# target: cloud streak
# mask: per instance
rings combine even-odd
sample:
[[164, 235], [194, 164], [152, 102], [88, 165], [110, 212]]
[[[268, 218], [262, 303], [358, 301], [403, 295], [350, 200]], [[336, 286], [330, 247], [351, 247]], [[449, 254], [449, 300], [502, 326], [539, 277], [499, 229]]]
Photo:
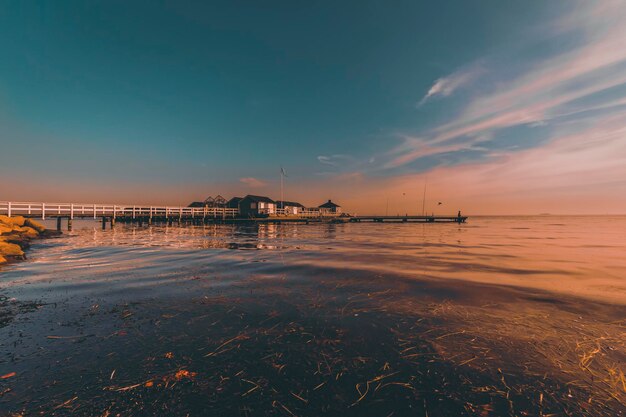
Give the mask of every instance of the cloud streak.
[[240, 182], [247, 185], [248, 186], [254, 188], [261, 188], [267, 186], [266, 182], [256, 178], [252, 177], [243, 177], [245, 178], [240, 178]]
[[[461, 114], [452, 121], [440, 125], [418, 135], [405, 135], [401, 144], [388, 151], [383, 169], [396, 169], [424, 157], [475, 149], [485, 142], [496, 141], [510, 128], [530, 128], [539, 126], [558, 127], [562, 120], [572, 114], [571, 107], [576, 106], [574, 114], [603, 110], [609, 113], [624, 102], [624, 92], [611, 103], [598, 105], [593, 99], [603, 95], [619, 94], [619, 87], [626, 85], [626, 3], [621, 0], [609, 1], [599, 3], [581, 3], [568, 15], [551, 23], [549, 32], [551, 36], [578, 36], [581, 40], [577, 47], [540, 61], [516, 77], [496, 86], [487, 84], [482, 86], [484, 90], [492, 90], [475, 97], [467, 104]], [[470, 71], [461, 71], [440, 79], [431, 87], [420, 103], [437, 96], [448, 97], [457, 89], [476, 79]], [[500, 73], [510, 71], [506, 64], [500, 66]], [[502, 78], [503, 74], [497, 74], [496, 80]]]
[[352, 156], [343, 154], [334, 154], [332, 155], [321, 155], [317, 156], [318, 162], [324, 165], [341, 168], [354, 162], [354, 158]]
[[447, 97], [453, 94], [457, 90], [469, 84], [484, 72], [481, 66], [475, 65], [472, 67], [460, 70], [448, 76], [437, 79], [426, 94], [417, 105], [420, 106], [424, 104], [429, 100], [436, 97]]

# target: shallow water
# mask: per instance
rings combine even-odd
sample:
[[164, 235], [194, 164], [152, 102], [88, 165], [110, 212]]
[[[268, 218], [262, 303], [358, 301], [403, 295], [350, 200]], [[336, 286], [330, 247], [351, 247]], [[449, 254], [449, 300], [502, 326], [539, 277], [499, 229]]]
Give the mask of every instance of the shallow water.
[[103, 232], [95, 222], [75, 222], [75, 230], [63, 237], [37, 243], [29, 253], [29, 261], [0, 269], [0, 375], [16, 374], [0, 381], [0, 413], [71, 415], [204, 415], [218, 412], [227, 415], [571, 415], [624, 415], [626, 386], [624, 377], [626, 280], [626, 217], [539, 217], [474, 217], [466, 224], [407, 224], [213, 225], [201, 227], [138, 227], [119, 225]]

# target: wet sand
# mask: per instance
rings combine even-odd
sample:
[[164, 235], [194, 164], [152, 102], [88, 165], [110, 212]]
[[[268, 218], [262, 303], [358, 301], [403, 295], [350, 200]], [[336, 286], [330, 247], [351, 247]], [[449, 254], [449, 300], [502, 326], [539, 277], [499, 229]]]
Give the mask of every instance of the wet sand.
[[[376, 257], [362, 258], [363, 268], [356, 268], [351, 259], [357, 251], [328, 255], [344, 243], [346, 230], [334, 229], [335, 237], [328, 237], [328, 230], [298, 232], [288, 227], [268, 234], [268, 230], [227, 230], [195, 231], [171, 229], [178, 237], [165, 239], [160, 230], [149, 240], [145, 230], [120, 229], [116, 238], [110, 233], [82, 231], [73, 237], [34, 247], [30, 261], [0, 273], [0, 376], [12, 375], [0, 380], [0, 412], [30, 415], [270, 415], [475, 416], [532, 415], [611, 416], [626, 414], [626, 384], [624, 377], [626, 322], [623, 304], [529, 286], [512, 285], [510, 281], [487, 284], [428, 274], [397, 274], [398, 265], [375, 266]], [[427, 229], [420, 242], [464, 248], [464, 242], [448, 237], [465, 231]], [[184, 237], [201, 233], [204, 249]], [[509, 266], [491, 261], [492, 269]], [[418, 270], [429, 262], [416, 260]], [[317, 266], [307, 260], [316, 254]], [[528, 265], [520, 264], [517, 269], [529, 271]]]

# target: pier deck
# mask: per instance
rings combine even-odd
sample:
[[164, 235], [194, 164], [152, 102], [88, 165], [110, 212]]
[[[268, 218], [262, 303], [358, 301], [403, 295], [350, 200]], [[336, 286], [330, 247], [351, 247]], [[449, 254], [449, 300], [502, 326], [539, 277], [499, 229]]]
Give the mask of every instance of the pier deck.
[[42, 219], [60, 217], [73, 219], [78, 218], [92, 218], [96, 219], [100, 217], [131, 218], [129, 219], [144, 217], [153, 218], [157, 217], [194, 218], [234, 218], [238, 216], [238, 210], [230, 208], [212, 208], [208, 207], [198, 208], [175, 206], [116, 205], [112, 204], [57, 203], [29, 202], [10, 202], [0, 201], [0, 214], [11, 216], [21, 216]]
[[439, 223], [443, 222], [448, 223], [452, 222], [457, 223], [465, 223], [468, 217], [464, 216], [412, 216], [406, 215], [404, 216], [360, 216], [348, 217], [346, 221], [355, 222], [402, 222]]
[[374, 222], [379, 223], [390, 222], [453, 223], [463, 223], [467, 220], [466, 216], [365, 216], [356, 216], [332, 214], [313, 216], [309, 213], [301, 216], [295, 215], [278, 215], [272, 214], [266, 217], [250, 218], [239, 217], [239, 211], [234, 208], [210, 207], [157, 206], [100, 204], [25, 202], [18, 202], [0, 201], [0, 215], [15, 216], [44, 219], [57, 218], [57, 229], [61, 228], [61, 219], [66, 219], [70, 230], [73, 219], [102, 219], [103, 229], [108, 221], [113, 226], [116, 221], [146, 224], [165, 222], [170, 224], [174, 222], [199, 224], [206, 223], [243, 223], [247, 222], [266, 223], [306, 223], [329, 222], [339, 223], [356, 222]]

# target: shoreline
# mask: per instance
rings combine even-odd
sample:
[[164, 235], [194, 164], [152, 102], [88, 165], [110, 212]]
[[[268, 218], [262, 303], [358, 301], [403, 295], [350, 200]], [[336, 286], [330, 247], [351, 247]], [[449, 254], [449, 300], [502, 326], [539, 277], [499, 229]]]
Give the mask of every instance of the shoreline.
[[[114, 230], [78, 229], [55, 242], [36, 244], [30, 261], [4, 270], [0, 302], [0, 365], [7, 368], [0, 386], [0, 408], [27, 415], [71, 412], [75, 415], [157, 414], [166, 403], [175, 415], [239, 415], [242, 406], [252, 415], [272, 415], [286, 407], [296, 415], [483, 415], [532, 415], [568, 413], [573, 416], [614, 416], [626, 402], [621, 386], [624, 359], [623, 316], [620, 305], [535, 288], [456, 280], [469, 272], [465, 268], [447, 278], [433, 276], [445, 265], [451, 270], [472, 259], [477, 263], [469, 270], [498, 278], [508, 264], [490, 252], [481, 252], [490, 260], [478, 264], [475, 240], [462, 236], [475, 229], [442, 229], [429, 237], [415, 236], [415, 230], [438, 230], [397, 226], [385, 240], [371, 228], [332, 225], [315, 227], [261, 227], [119, 227]], [[533, 279], [526, 272], [551, 270], [521, 263], [514, 273]], [[422, 267], [425, 275], [396, 274], [411, 265]], [[402, 261], [409, 253], [420, 254], [408, 263]], [[95, 364], [85, 373], [84, 362]], [[387, 272], [372, 265], [388, 265]], [[458, 252], [465, 246], [465, 258]]]
[[61, 232], [48, 230], [40, 223], [32, 219], [16, 216], [11, 217], [0, 215], [0, 265], [18, 262], [26, 260], [26, 251], [30, 249], [31, 243], [34, 240], [61, 236]]
[[[414, 282], [380, 281], [374, 274], [349, 278], [326, 275], [319, 281], [270, 279], [243, 274], [242, 279], [224, 287], [221, 282], [202, 283], [213, 278], [212, 274], [187, 275], [186, 283], [200, 284], [201, 292], [190, 288], [179, 294], [161, 293], [141, 300], [129, 294], [68, 298], [58, 303], [47, 299], [0, 299], [11, 316], [0, 327], [0, 335], [7, 336], [5, 348], [12, 352], [13, 342], [18, 342], [17, 360], [12, 361], [3, 384], [10, 389], [0, 400], [10, 410], [28, 415], [52, 411], [77, 396], [69, 408], [78, 415], [98, 415], [104, 410], [156, 413], [160, 403], [177, 404], [176, 413], [237, 415], [240, 403], [261, 414], [271, 414], [276, 400], [298, 415], [363, 415], [373, 408], [379, 416], [395, 410], [402, 416], [427, 402], [417, 415], [480, 415], [475, 411], [485, 409], [506, 416], [510, 406], [529, 415], [549, 414], [565, 409], [572, 415], [583, 415], [579, 405], [588, 406], [589, 415], [609, 416], [623, 405], [619, 371], [624, 349], [620, 336], [619, 309], [587, 300], [545, 298], [544, 294], [476, 284], [457, 288], [452, 283]], [[82, 363], [100, 358], [91, 373], [84, 375]], [[51, 370], [34, 374], [30, 369], [43, 369], [52, 362]], [[13, 287], [8, 293], [19, 298], [19, 289]], [[45, 358], [35, 354], [43, 349], [47, 352]], [[170, 282], [167, 287], [179, 286], [182, 282]], [[328, 410], [320, 404], [333, 404]]]

